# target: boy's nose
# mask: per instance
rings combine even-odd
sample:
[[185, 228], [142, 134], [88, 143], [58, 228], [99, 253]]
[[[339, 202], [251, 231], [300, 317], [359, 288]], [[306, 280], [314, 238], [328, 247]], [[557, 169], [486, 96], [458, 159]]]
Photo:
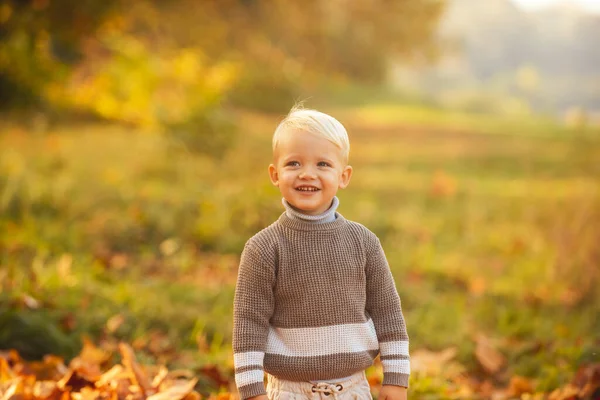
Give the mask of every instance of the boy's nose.
[[312, 179], [316, 178], [316, 174], [314, 172], [311, 168], [308, 168], [304, 169], [300, 172], [299, 177], [301, 179]]

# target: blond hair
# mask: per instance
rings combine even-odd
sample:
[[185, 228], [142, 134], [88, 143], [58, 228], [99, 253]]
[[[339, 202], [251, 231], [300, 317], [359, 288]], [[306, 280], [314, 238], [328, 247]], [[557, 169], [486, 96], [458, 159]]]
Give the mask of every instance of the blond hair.
[[342, 152], [344, 161], [348, 162], [350, 146], [347, 132], [343, 125], [335, 118], [327, 114], [311, 109], [306, 109], [299, 105], [295, 105], [284, 119], [279, 124], [274, 132], [272, 144], [274, 153], [276, 149], [282, 134], [287, 131], [305, 131], [328, 140], [338, 147]]

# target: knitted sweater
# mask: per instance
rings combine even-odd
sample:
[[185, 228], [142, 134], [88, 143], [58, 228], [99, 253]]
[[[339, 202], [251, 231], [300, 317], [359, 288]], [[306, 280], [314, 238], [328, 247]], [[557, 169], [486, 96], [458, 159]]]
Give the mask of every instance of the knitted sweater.
[[388, 264], [378, 238], [364, 226], [347, 220], [339, 213], [333, 222], [315, 224], [291, 218], [284, 213], [276, 222], [259, 232], [246, 243], [241, 259], [234, 302], [234, 322], [233, 343], [236, 384], [242, 399], [264, 394], [264, 371], [282, 379], [297, 381], [325, 380], [349, 376], [370, 366], [380, 352], [384, 373], [383, 384], [407, 386], [410, 369], [408, 351], [408, 338], [400, 302]]

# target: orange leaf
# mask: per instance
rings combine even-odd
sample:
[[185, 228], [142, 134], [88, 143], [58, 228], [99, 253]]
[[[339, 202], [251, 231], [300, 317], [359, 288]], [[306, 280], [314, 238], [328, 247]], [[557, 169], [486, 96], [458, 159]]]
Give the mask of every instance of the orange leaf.
[[457, 184], [455, 179], [444, 171], [438, 170], [434, 174], [431, 186], [431, 194], [435, 197], [451, 197], [456, 193], [457, 189]]
[[119, 349], [121, 353], [123, 360], [124, 365], [130, 372], [132, 380], [141, 390], [144, 395], [151, 389], [150, 383], [145, 373], [139, 366], [136, 361], [135, 356], [131, 347], [126, 344], [122, 342], [119, 345]]
[[12, 380], [15, 376], [15, 375], [11, 370], [6, 359], [0, 357], [0, 383], [5, 381]]
[[124, 371], [123, 367], [120, 365], [114, 365], [110, 370], [106, 372], [95, 382], [95, 386], [97, 387], [101, 387], [107, 385], [117, 377], [121, 375]]
[[168, 373], [168, 369], [166, 367], [162, 366], [161, 366], [158, 373], [157, 374], [153, 379], [151, 385], [154, 388], [158, 388], [163, 381], [166, 377]]
[[67, 373], [68, 369], [64, 364], [64, 360], [60, 357], [55, 356], [51, 355], [45, 355], [42, 362], [31, 362], [29, 366], [35, 375], [38, 380], [50, 380], [54, 381], [58, 380]]
[[490, 374], [494, 374], [500, 370], [505, 363], [505, 359], [503, 355], [499, 353], [488, 338], [481, 334], [479, 334], [476, 339], [476, 343], [475, 356], [484, 369]]
[[74, 370], [78, 377], [83, 379], [90, 384], [99, 380], [102, 374], [100, 368], [97, 364], [87, 363], [81, 358], [76, 357], [72, 360], [70, 364], [70, 368]]
[[57, 383], [58, 388], [64, 391], [71, 390], [77, 391], [87, 386], [91, 386], [93, 385], [92, 381], [87, 380], [87, 379], [79, 374], [77, 370], [69, 369], [68, 373], [59, 381]]
[[579, 389], [571, 384], [565, 385], [565, 387], [554, 390], [548, 397], [549, 400], [566, 400], [575, 399], [579, 398]]
[[85, 387], [78, 393], [72, 393], [71, 396], [73, 400], [97, 400], [100, 394], [98, 391], [87, 387]]
[[147, 400], [179, 400], [183, 398], [187, 395], [192, 392], [197, 382], [197, 379], [194, 379], [190, 381], [179, 381], [164, 391], [161, 392], [148, 397]]
[[510, 381], [509, 387], [508, 391], [511, 397], [521, 397], [522, 394], [529, 393], [533, 393], [534, 389], [531, 380], [520, 376], [513, 376]]
[[213, 365], [205, 365], [198, 371], [205, 376], [209, 377], [217, 386], [225, 386], [228, 384], [228, 380], [222, 375], [217, 366]]
[[482, 277], [475, 277], [469, 281], [469, 292], [475, 296], [479, 296], [483, 295], [486, 291], [487, 287], [487, 281]]
[[33, 395], [37, 398], [46, 399], [53, 395], [58, 394], [58, 389], [56, 381], [36, 381], [33, 387]]
[[100, 366], [109, 360], [110, 354], [104, 350], [97, 347], [87, 338], [84, 337], [83, 341], [84, 343], [83, 347], [78, 358], [80, 358], [83, 362]]
[[109, 333], [113, 333], [124, 323], [125, 319], [125, 317], [121, 314], [117, 314], [108, 319], [106, 323], [106, 328]]
[[382, 384], [382, 380], [380, 374], [371, 374], [373, 375], [369, 375], [367, 379], [371, 387], [378, 386]]
[[192, 391], [192, 392], [186, 395], [183, 399], [184, 400], [201, 400], [201, 397], [199, 393], [195, 391]]

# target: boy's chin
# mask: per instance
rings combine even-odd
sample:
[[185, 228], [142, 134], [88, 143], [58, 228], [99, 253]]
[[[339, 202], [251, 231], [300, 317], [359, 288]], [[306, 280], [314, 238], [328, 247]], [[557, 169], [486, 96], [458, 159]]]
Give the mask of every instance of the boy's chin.
[[295, 210], [301, 213], [308, 215], [317, 215], [323, 213], [316, 209], [316, 208], [300, 204], [293, 203], [288, 200], [288, 204]]
[[324, 212], [328, 210], [329, 206], [323, 209], [310, 207], [299, 207], [295, 205], [292, 205], [295, 210], [306, 215], [311, 215], [311, 216], [323, 214]]

